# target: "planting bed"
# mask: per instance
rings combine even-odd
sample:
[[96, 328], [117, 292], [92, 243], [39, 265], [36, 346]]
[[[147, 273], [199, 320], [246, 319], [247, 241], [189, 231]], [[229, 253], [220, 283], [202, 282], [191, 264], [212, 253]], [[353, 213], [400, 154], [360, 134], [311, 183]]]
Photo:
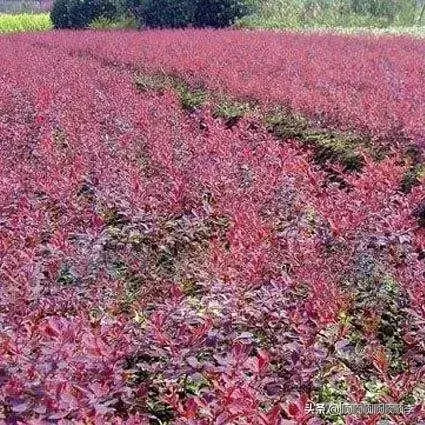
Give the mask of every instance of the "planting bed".
[[309, 403], [399, 403], [413, 406], [409, 413], [388, 418], [396, 424], [419, 424], [424, 421], [425, 373], [425, 226], [424, 145], [425, 43], [412, 39], [190, 30], [131, 32], [65, 32], [0, 38], [0, 94], [0, 423], [11, 424], [310, 424], [378, 424], [382, 416], [340, 416], [308, 410]]

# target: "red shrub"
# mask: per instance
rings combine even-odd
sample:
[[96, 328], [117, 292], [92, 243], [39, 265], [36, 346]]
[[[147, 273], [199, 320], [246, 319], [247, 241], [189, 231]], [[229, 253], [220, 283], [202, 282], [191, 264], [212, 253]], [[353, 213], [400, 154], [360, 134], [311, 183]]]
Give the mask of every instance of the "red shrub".
[[[379, 384], [385, 389], [376, 396], [383, 402], [404, 402], [418, 405], [412, 413], [394, 418], [400, 423], [418, 423], [422, 416], [420, 393], [424, 375], [424, 263], [425, 231], [419, 216], [411, 213], [425, 200], [425, 187], [420, 185], [406, 195], [398, 189], [408, 166], [396, 148], [409, 140], [419, 144], [424, 136], [421, 67], [423, 42], [406, 39], [375, 39], [220, 31], [150, 32], [141, 33], [54, 33], [0, 39], [2, 66], [0, 113], [0, 420], [7, 424], [40, 423], [141, 424], [150, 423], [205, 424], [325, 424], [325, 418], [307, 410], [308, 402], [366, 401], [367, 390]], [[366, 131], [395, 149], [380, 163], [367, 157], [362, 173], [342, 174], [347, 186], [330, 183], [328, 175], [295, 140], [278, 141], [255, 119], [241, 119], [230, 129], [212, 115], [210, 105], [189, 114], [181, 109], [176, 93], [139, 93], [132, 83], [132, 71], [143, 64], [151, 70], [163, 69], [181, 74], [193, 82], [200, 79], [212, 90], [224, 89], [237, 97], [254, 97], [265, 105], [286, 103], [333, 126]], [[375, 423], [379, 419], [350, 417], [346, 423]], [[332, 387], [335, 399], [326, 398], [326, 389]]]

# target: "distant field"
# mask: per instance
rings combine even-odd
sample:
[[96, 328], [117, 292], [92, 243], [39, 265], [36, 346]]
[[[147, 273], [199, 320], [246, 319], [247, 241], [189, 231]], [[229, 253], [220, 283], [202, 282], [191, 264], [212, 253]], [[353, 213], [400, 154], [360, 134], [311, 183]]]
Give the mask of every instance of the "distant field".
[[41, 31], [51, 29], [52, 26], [49, 15], [48, 13], [33, 14], [27, 13], [23, 13], [21, 14], [0, 14], [0, 33], [23, 32]]

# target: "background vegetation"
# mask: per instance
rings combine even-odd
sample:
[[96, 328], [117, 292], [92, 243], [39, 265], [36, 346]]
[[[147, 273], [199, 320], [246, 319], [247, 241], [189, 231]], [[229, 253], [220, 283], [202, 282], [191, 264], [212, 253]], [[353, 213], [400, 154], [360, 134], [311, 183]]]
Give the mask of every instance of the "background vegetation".
[[[88, 26], [94, 19], [101, 18], [101, 28], [110, 26], [114, 27], [114, 21], [124, 22], [127, 27], [129, 14], [140, 26], [155, 27], [223, 27], [231, 25], [237, 21], [238, 27], [257, 28], [388, 28], [418, 27], [424, 24], [425, 3], [420, 0], [118, 0], [86, 0], [82, 1], [68, 0], [56, 0], [52, 16], [54, 26], [60, 28], [65, 26], [74, 27]], [[68, 16], [65, 21], [57, 16]]]
[[55, 28], [85, 28], [96, 19], [101, 17], [107, 19], [112, 20], [120, 14], [118, 3], [112, 0], [55, 0], [51, 14], [51, 18]]
[[[58, 28], [76, 28], [89, 27], [95, 29], [137, 28], [145, 26], [160, 27], [211, 26], [220, 27], [229, 25], [235, 22], [239, 28], [289, 29], [306, 30], [328, 29], [344, 32], [353, 32], [372, 31], [377, 34], [388, 34], [407, 33], [421, 37], [425, 32], [425, 2], [421, 0], [267, 0], [184, 0], [180, 1], [162, 0], [157, 1], [149, 0], [56, 0], [52, 13], [53, 20]], [[20, 14], [0, 14], [0, 33], [47, 30], [54, 27], [47, 13], [22, 13]]]
[[425, 15], [424, 2], [415, 0], [258, 0], [256, 12], [240, 20], [239, 25], [243, 27], [266, 28], [349, 28], [362, 27], [373, 28], [408, 27], [424, 25]]
[[94, 28], [116, 27], [116, 22], [127, 24], [132, 21], [138, 27], [182, 28], [190, 26], [197, 27], [225, 27], [233, 24], [236, 20], [254, 11], [249, 7], [252, 0], [126, 0], [56, 0], [51, 14], [52, 21], [55, 28], [83, 28], [89, 26], [94, 22]]

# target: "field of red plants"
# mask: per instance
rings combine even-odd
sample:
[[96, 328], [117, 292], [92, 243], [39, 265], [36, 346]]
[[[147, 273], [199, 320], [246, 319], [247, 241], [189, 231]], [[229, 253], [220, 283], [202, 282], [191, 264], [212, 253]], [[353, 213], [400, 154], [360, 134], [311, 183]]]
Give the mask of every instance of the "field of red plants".
[[310, 425], [329, 424], [372, 425], [382, 423], [383, 415], [344, 415], [315, 408], [330, 403], [393, 403], [406, 406], [403, 412], [386, 417], [391, 424], [419, 425], [425, 422], [425, 206], [425, 43], [408, 38], [383, 38], [228, 31], [180, 31], [106, 32], [61, 32], [1, 37], [0, 49], [0, 424], [45, 424]]

